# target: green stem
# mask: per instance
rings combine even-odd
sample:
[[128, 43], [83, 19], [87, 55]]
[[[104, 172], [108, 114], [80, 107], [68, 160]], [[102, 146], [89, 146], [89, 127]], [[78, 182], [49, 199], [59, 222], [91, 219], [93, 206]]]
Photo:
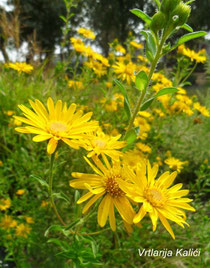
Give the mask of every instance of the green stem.
[[197, 61], [194, 66], [188, 74], [180, 83], [180, 85], [184, 85], [182, 84], [189, 78], [196, 68], [197, 66]]
[[158, 49], [153, 62], [152, 62], [148, 76], [148, 81], [145, 87], [144, 92], [143, 90], [137, 102], [137, 104], [135, 108], [132, 116], [129, 122], [128, 127], [124, 136], [124, 138], [125, 138], [127, 134], [130, 130], [132, 127], [137, 114], [143, 101], [146, 94], [148, 90], [148, 87], [150, 83], [152, 76], [155, 70], [157, 64], [161, 56], [161, 54], [162, 48], [166, 39], [166, 37], [164, 34], [161, 40], [160, 44], [158, 44]]
[[61, 223], [61, 224], [65, 226], [66, 225], [61, 217], [58, 212], [54, 202], [53, 195], [52, 187], [53, 183], [53, 166], [55, 157], [55, 153], [53, 153], [50, 157], [50, 168], [49, 183], [49, 196], [51, 205], [57, 217]]

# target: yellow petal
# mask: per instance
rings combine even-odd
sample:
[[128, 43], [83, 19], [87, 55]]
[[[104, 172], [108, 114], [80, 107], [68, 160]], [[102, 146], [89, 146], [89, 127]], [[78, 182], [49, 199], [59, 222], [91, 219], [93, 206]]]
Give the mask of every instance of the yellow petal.
[[33, 136], [33, 141], [38, 142], [44, 141], [49, 139], [53, 136], [51, 134], [41, 135], [43, 134], [39, 135], [38, 135], [34, 137]]
[[89, 192], [87, 193], [78, 199], [77, 204], [80, 204], [87, 200], [94, 195], [92, 194], [94, 193]]
[[174, 236], [173, 230], [172, 230], [170, 225], [164, 216], [162, 216], [159, 212], [158, 215], [162, 223], [168, 232], [169, 232], [173, 239], [175, 239], [175, 234]]
[[111, 199], [110, 207], [109, 212], [109, 221], [112, 231], [116, 231], [116, 224], [115, 219], [114, 208], [113, 199]]
[[102, 227], [104, 227], [107, 221], [107, 218], [109, 213], [111, 201], [111, 197], [108, 193], [103, 199], [100, 204], [98, 208], [98, 216], [97, 214], [98, 224]]
[[47, 148], [47, 149], [48, 154], [53, 154], [57, 146], [58, 142], [58, 141], [53, 138], [52, 137], [48, 143]]
[[133, 223], [137, 224], [139, 222], [143, 219], [147, 212], [144, 210], [143, 206], [141, 206], [141, 207], [136, 215], [134, 216]]
[[83, 214], [87, 212], [87, 211], [93, 204], [94, 203], [105, 193], [103, 192], [99, 194], [98, 194], [91, 198], [88, 202], [84, 207], [82, 211]]

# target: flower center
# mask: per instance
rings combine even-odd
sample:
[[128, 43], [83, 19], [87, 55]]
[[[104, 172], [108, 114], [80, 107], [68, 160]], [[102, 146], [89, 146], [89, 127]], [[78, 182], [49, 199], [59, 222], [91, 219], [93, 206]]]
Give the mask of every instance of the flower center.
[[63, 132], [67, 130], [67, 127], [65, 123], [54, 121], [56, 122], [51, 122], [50, 125], [50, 132], [55, 135], [60, 134], [58, 133]]
[[106, 141], [98, 139], [97, 139], [95, 140], [94, 141], [94, 145], [102, 149], [104, 149], [107, 143], [106, 142]]
[[133, 74], [133, 70], [130, 66], [126, 66], [125, 71], [126, 74], [128, 75], [132, 75]]
[[165, 199], [162, 193], [157, 189], [151, 188], [153, 189], [146, 189], [145, 192], [145, 196], [149, 203], [150, 201], [151, 205], [161, 207], [164, 205], [165, 201]]
[[110, 194], [113, 197], [117, 197], [121, 196], [125, 194], [119, 187], [119, 185], [116, 181], [115, 178], [120, 177], [121, 177], [120, 175], [118, 176], [114, 176], [107, 178], [106, 184], [105, 187], [106, 192]]

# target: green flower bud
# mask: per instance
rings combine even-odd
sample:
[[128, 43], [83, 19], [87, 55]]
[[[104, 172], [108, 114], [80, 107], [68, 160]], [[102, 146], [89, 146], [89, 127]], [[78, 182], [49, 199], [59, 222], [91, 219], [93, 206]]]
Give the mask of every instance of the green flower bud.
[[164, 28], [166, 22], [166, 18], [165, 14], [164, 14], [161, 12], [157, 12], [152, 18], [152, 20], [150, 26], [151, 30], [156, 33], [158, 31]]
[[161, 11], [166, 14], [168, 14], [172, 12], [177, 6], [181, 1], [182, 0], [163, 0], [161, 4], [160, 11]]
[[174, 22], [173, 21], [174, 26], [180, 26], [187, 22], [187, 20], [189, 16], [191, 11], [191, 7], [190, 6], [185, 4], [182, 2], [181, 2], [172, 13], [171, 16], [172, 14], [172, 19]]

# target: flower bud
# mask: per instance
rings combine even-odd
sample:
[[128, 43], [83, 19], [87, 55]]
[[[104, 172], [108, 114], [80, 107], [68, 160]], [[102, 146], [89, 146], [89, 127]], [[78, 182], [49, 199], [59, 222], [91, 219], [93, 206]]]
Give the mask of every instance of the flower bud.
[[161, 11], [166, 14], [168, 14], [172, 12], [177, 6], [181, 1], [182, 0], [163, 0], [161, 4], [160, 11]]
[[189, 16], [191, 11], [191, 7], [188, 5], [187, 5], [182, 2], [175, 8], [175, 9], [172, 13], [172, 18], [174, 21], [174, 26], [180, 26], [187, 22], [187, 20]]
[[165, 14], [164, 14], [161, 12], [157, 12], [152, 18], [152, 20], [150, 26], [151, 30], [156, 33], [158, 31], [164, 28], [166, 22], [166, 18]]

